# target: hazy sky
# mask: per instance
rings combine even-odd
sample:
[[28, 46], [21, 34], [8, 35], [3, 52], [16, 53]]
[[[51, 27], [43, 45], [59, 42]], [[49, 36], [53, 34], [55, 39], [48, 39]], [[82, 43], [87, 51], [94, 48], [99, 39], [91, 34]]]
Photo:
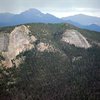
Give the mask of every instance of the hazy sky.
[[100, 18], [100, 0], [0, 0], [0, 12], [6, 12], [19, 13], [23, 11], [27, 10], [31, 8], [35, 8], [40, 10], [41, 11], [45, 13], [50, 13], [58, 17], [62, 17], [76, 14], [86, 14], [95, 16], [99, 16]]

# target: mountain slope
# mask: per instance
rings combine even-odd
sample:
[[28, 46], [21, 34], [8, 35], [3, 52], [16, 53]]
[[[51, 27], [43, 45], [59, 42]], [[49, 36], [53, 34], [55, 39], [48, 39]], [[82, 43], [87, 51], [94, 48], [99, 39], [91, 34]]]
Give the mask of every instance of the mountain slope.
[[61, 18], [67, 22], [80, 28], [86, 29], [94, 31], [96, 31], [100, 32], [100, 18], [98, 17], [94, 17], [86, 15], [80, 14], [72, 16]]
[[[58, 44], [54, 42], [59, 42], [64, 43], [67, 45], [74, 45], [75, 47], [88, 49], [89, 48], [93, 46], [93, 43], [98, 44], [100, 39], [98, 40], [94, 40], [96, 38], [93, 36], [94, 39], [92, 39], [91, 35], [89, 35], [89, 38], [87, 34], [86, 34], [85, 35], [83, 29], [82, 31], [76, 27], [73, 26], [69, 24], [57, 24], [57, 27], [56, 24], [38, 24], [34, 24], [33, 23], [34, 27], [29, 25], [26, 26], [24, 25], [16, 27], [15, 28], [10, 34], [9, 36], [9, 33], [4, 33], [4, 36], [2, 31], [0, 39], [0, 41], [4, 41], [2, 42], [1, 43], [1, 47], [0, 51], [4, 53], [3, 54], [5, 59], [4, 63], [3, 61], [4, 66], [8, 67], [12, 67], [13, 66], [11, 62], [12, 60], [16, 58], [16, 56], [23, 52], [27, 50], [29, 50], [33, 48], [37, 48], [38, 51], [42, 52], [46, 51], [51, 52], [59, 51], [60, 53], [60, 48], [55, 46], [59, 45]], [[34, 42], [38, 41], [34, 47], [34, 44], [30, 42], [32, 41], [32, 40], [36, 40]], [[54, 34], [55, 36], [57, 35], [59, 39], [59, 41], [57, 38], [57, 41], [54, 40]], [[41, 33], [40, 35], [36, 34], [36, 38], [33, 34], [32, 36], [32, 33]], [[88, 34], [92, 33], [93, 32], [89, 32]], [[50, 33], [50, 34], [48, 33], [49, 31]], [[49, 38], [49, 43], [48, 41]], [[37, 30], [38, 29], [40, 30]], [[50, 30], [51, 29], [53, 30]], [[38, 36], [40, 37], [37, 37]], [[56, 37], [55, 38], [56, 40]], [[86, 33], [86, 31], [85, 32]]]
[[48, 14], [45, 14], [38, 10], [33, 8], [34, 9], [30, 9], [23, 12], [19, 14], [3, 13], [0, 14], [0, 26], [11, 26], [16, 25], [30, 23], [34, 23], [32, 22], [37, 23], [65, 23], [67, 22], [71, 24], [81, 28], [86, 29], [92, 30], [100, 32], [100, 18], [89, 16], [80, 14], [78, 15], [68, 17], [62, 18], [61, 19], [56, 17], [52, 15], [47, 13]]
[[81, 14], [79, 14], [77, 15], [72, 16], [61, 18], [64, 20], [70, 20], [74, 22], [78, 23], [82, 25], [86, 25], [87, 26], [88, 25], [95, 24], [100, 26], [100, 18], [99, 17], [95, 17]]
[[96, 25], [97, 24], [86, 25], [82, 25], [76, 22], [70, 20], [66, 20], [67, 23], [71, 24], [83, 29], [88, 29], [88, 30], [100, 32], [100, 26]]
[[8, 13], [0, 13], [0, 26], [4, 26], [11, 22], [11, 18], [15, 15], [14, 14]]
[[97, 24], [93, 24], [86, 26], [82, 26], [82, 28], [87, 29], [94, 31], [96, 31], [100, 32], [100, 26], [96, 25]]
[[6, 14], [8, 13], [2, 14], [0, 14], [0, 21], [1, 19], [0, 24], [2, 26], [8, 26], [22, 24], [35, 22], [36, 23], [60, 23], [64, 21], [50, 14], [45, 14], [36, 9], [28, 9], [30, 10], [26, 10], [26, 11], [19, 14], [12, 14], [14, 15], [10, 14]]
[[[3, 65], [3, 61], [5, 61], [5, 59], [4, 52], [8, 52], [3, 49], [0, 52], [0, 100], [54, 100], [88, 100], [94, 100], [98, 99], [99, 100], [100, 94], [100, 86], [99, 81], [100, 77], [99, 72], [100, 74], [100, 45], [97, 44], [100, 43], [100, 32], [97, 32], [85, 30], [81, 29], [69, 24], [54, 24], [32, 23], [34, 24], [29, 24], [18, 26], [0, 28], [1, 40], [6, 40], [3, 37], [7, 35], [2, 35], [3, 33], [8, 35], [9, 36], [10, 36], [8, 43], [10, 45], [8, 49], [10, 54], [9, 59], [11, 59], [11, 60], [13, 67], [9, 68], [5, 68]], [[87, 43], [87, 42], [92, 45], [90, 49], [90, 47], [86, 49], [82, 47], [79, 47], [75, 46], [76, 43], [73, 44], [67, 43], [61, 40], [65, 34], [67, 39], [69, 34], [71, 40], [75, 40], [78, 44], [80, 42], [80, 38], [83, 42], [81, 44]], [[34, 48], [30, 49], [25, 49], [29, 44], [34, 45]], [[86, 38], [85, 43], [83, 38], [83, 37]], [[69, 32], [68, 34], [68, 30], [70, 30]], [[73, 34], [77, 36], [73, 36], [73, 35]], [[13, 59], [10, 58], [12, 58], [13, 55]], [[82, 36], [79, 35], [81, 34]]]

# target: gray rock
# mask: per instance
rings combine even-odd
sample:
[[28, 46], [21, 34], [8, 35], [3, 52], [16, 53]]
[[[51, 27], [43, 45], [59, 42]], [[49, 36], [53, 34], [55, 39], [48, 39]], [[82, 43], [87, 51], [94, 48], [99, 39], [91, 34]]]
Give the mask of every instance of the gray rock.
[[0, 33], [0, 52], [5, 51], [9, 50], [8, 49], [9, 39], [9, 34], [7, 33]]
[[91, 46], [87, 40], [81, 33], [76, 30], [66, 30], [66, 31], [62, 36], [62, 37], [61, 41], [66, 42], [66, 43], [75, 45], [76, 47], [85, 48], [86, 49], [91, 47]]
[[[36, 41], [33, 41], [29, 35], [30, 31], [25, 25], [21, 25], [23, 26], [14, 27], [16, 28], [10, 33], [9, 38], [8, 35], [2, 34], [0, 36], [0, 41], [1, 45], [0, 43], [1, 48], [0, 51], [2, 51], [3, 53], [3, 55], [5, 59], [4, 63], [3, 61], [4, 66], [8, 67], [12, 67], [12, 60], [18, 55], [22, 52], [27, 51], [25, 50], [29, 50], [35, 47], [34, 46], [34, 45], [31, 43]], [[33, 38], [36, 40], [37, 40], [35, 37]], [[7, 52], [4, 52], [5, 50]]]

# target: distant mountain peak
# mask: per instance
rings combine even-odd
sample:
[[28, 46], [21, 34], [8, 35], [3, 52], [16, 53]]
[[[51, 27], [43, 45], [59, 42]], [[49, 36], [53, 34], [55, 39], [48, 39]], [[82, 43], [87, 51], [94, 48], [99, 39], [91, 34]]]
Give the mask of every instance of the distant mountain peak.
[[38, 14], [42, 13], [38, 10], [34, 8], [31, 8], [21, 13], [22, 14]]
[[39, 10], [34, 8], [31, 8], [25, 11], [34, 12], [41, 12]]
[[[69, 23], [78, 27], [91, 30], [100, 31], [100, 19], [99, 17], [95, 17], [83, 14], [79, 14], [72, 16], [61, 18], [59, 18], [51, 14], [47, 13], [43, 13], [39, 10], [35, 8], [31, 8], [25, 11], [20, 13], [20, 14], [4, 13], [0, 13], [0, 26], [10, 26], [22, 24], [29, 23]], [[91, 24], [96, 24], [94, 25]], [[88, 25], [88, 29], [87, 27]]]
[[76, 15], [74, 16], [88, 16], [90, 15], [82, 14], [78, 14]]
[[[47, 13], [44, 15], [51, 17], [55, 17], [54, 15]], [[56, 17], [56, 18], [57, 18], [58, 17]]]
[[62, 19], [67, 21], [68, 20], [72, 21], [73, 22], [79, 23], [79, 24], [87, 26], [88, 25], [95, 24], [100, 26], [100, 18], [98, 17], [88, 15], [82, 14], [78, 14], [76, 15], [70, 16], [62, 18]]

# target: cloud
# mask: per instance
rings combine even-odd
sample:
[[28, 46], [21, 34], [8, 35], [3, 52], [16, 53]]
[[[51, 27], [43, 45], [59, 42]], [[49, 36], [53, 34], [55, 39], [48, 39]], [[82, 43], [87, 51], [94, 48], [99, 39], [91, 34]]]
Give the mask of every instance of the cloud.
[[0, 0], [0, 12], [9, 12], [18, 13], [26, 10], [30, 8], [35, 8], [40, 10], [41, 11], [45, 12], [58, 14], [60, 17], [62, 12], [64, 14], [62, 14], [63, 16], [66, 12], [69, 13], [78, 13], [82, 12], [83, 14], [83, 12], [90, 13], [98, 13], [98, 12], [100, 8], [99, 3], [100, 5], [100, 0]]

